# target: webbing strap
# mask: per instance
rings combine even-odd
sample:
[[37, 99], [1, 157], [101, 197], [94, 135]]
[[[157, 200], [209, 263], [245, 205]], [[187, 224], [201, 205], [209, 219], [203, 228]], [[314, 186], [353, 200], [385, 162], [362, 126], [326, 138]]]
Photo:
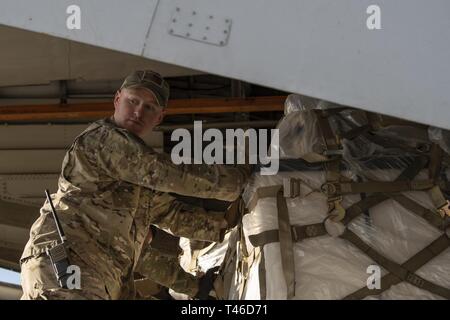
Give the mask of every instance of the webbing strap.
[[379, 181], [357, 182], [327, 182], [322, 187], [322, 191], [328, 196], [335, 196], [348, 194], [365, 193], [394, 193], [408, 191], [422, 191], [431, 189], [435, 184], [433, 180], [414, 180], [410, 181]]
[[411, 199], [405, 196], [400, 194], [396, 195], [392, 195], [391, 197], [404, 208], [422, 218], [435, 227], [443, 231], [447, 226], [446, 219], [441, 218], [436, 212], [427, 208], [423, 206]]
[[332, 161], [324, 163], [324, 165], [326, 173], [326, 181], [329, 182], [338, 182], [341, 177], [340, 168], [341, 158], [336, 158], [332, 160]]
[[[371, 259], [394, 275], [401, 281], [405, 281], [419, 288], [426, 290], [444, 297], [450, 300], [450, 289], [445, 288], [435, 284], [419, 276], [409, 269], [404, 266], [398, 264], [382, 255], [372, 248], [353, 232], [347, 229], [340, 237], [348, 241], [371, 258]], [[447, 248], [449, 244], [448, 237], [444, 235], [446, 239]]]
[[[379, 194], [374, 194], [367, 197], [352, 205], [346, 209], [345, 217], [342, 221], [344, 225], [348, 225], [353, 219], [357, 217], [365, 211], [390, 198], [390, 196], [382, 193], [377, 193]], [[410, 179], [411, 180], [420, 172], [427, 162], [427, 157], [418, 157], [417, 161], [414, 162], [409, 166], [401, 172], [394, 182], [399, 181]]]
[[278, 192], [282, 187], [282, 185], [272, 185], [274, 186], [269, 186], [257, 188], [254, 194], [248, 204], [247, 207], [250, 212], [253, 210], [257, 203], [259, 199], [272, 197], [276, 197], [276, 196]]
[[295, 295], [295, 272], [294, 255], [291, 228], [288, 210], [285, 197], [284, 198], [282, 190], [280, 190], [277, 195], [278, 219], [279, 229], [278, 227], [281, 256], [281, 259], [284, 276], [286, 282], [287, 290], [287, 299], [292, 299]]
[[[323, 223], [316, 223], [316, 224], [297, 226], [291, 226], [292, 241], [297, 242], [309, 238], [326, 235], [327, 232]], [[271, 230], [268, 230], [248, 237], [252, 245], [256, 247], [258, 246], [260, 247], [270, 243], [279, 242], [279, 230], [275, 229]]]
[[240, 269], [241, 276], [241, 280], [239, 288], [239, 300], [241, 300], [245, 289], [247, 284], [247, 281], [251, 265], [254, 261], [250, 261], [251, 256], [249, 255], [244, 236], [243, 229], [241, 223], [238, 228], [239, 238], [239, 249], [238, 270]]
[[367, 132], [362, 134], [363, 138], [364, 137], [371, 142], [386, 148], [400, 149], [415, 154], [423, 154], [427, 152], [429, 150], [430, 146], [429, 144], [418, 145], [417, 148], [414, 148], [397, 141], [390, 140], [386, 138], [369, 133], [371, 132]]
[[428, 175], [430, 179], [435, 180], [436, 180], [439, 174], [441, 167], [443, 152], [439, 145], [435, 143], [433, 143], [431, 147], [430, 154], [430, 158], [428, 168]]
[[379, 194], [375, 194], [377, 195], [372, 195], [365, 198], [351, 205], [351, 206], [346, 209], [346, 213], [344, 218], [341, 222], [345, 225], [348, 225], [351, 221], [357, 217], [365, 211], [371, 208], [388, 199], [389, 199], [389, 195]]
[[367, 120], [370, 124], [373, 129], [377, 130], [384, 127], [393, 126], [412, 126], [417, 129], [426, 130], [428, 129], [428, 126], [414, 122], [393, 117], [374, 113], [365, 111], [365, 113]]
[[[327, 111], [323, 110], [313, 110], [316, 114], [318, 127], [324, 142], [326, 150], [326, 153], [332, 154], [340, 151], [341, 147], [336, 135], [334, 133], [330, 126], [329, 120], [328, 118], [331, 112]], [[336, 108], [332, 113], [339, 112]]]
[[345, 139], [352, 140], [357, 137], [367, 132], [371, 129], [371, 126], [369, 125], [362, 125], [364, 126], [355, 127], [350, 130], [339, 134], [340, 139]]
[[322, 187], [322, 192], [327, 195], [328, 213], [334, 221], [340, 221], [344, 218], [345, 214], [345, 209], [341, 206], [342, 199], [342, 195], [334, 193], [332, 189], [328, 190], [324, 186], [331, 186], [336, 183], [340, 183], [341, 178], [340, 165], [341, 161], [341, 157], [337, 157], [332, 161], [325, 163], [326, 177], [326, 183]]
[[[449, 296], [449, 290], [433, 283], [414, 274], [414, 267], [427, 262], [444, 250], [440, 250], [444, 239], [448, 248], [448, 237], [445, 235], [437, 240], [431, 245], [417, 254], [417, 258], [408, 260], [405, 264], [399, 265], [383, 256], [373, 249], [348, 229], [340, 237], [349, 241], [379, 264], [388, 270], [390, 274], [386, 276], [382, 289], [386, 290], [396, 281], [406, 281], [418, 287], [445, 297]], [[324, 224], [320, 223], [303, 226], [294, 226], [284, 225], [279, 222], [279, 230], [271, 230], [255, 235], [248, 236], [253, 246], [262, 246], [268, 243], [279, 241], [282, 249], [282, 259], [284, 275], [289, 288], [289, 283], [295, 284], [294, 264], [292, 246], [292, 241], [298, 241], [308, 238], [327, 234]], [[440, 229], [444, 228], [443, 220], [438, 217], [435, 212], [423, 207], [414, 201], [400, 194], [387, 195], [386, 193], [377, 193], [365, 198], [349, 207], [342, 222], [346, 225], [366, 210], [388, 199], [392, 198], [405, 208], [428, 221], [432, 225]], [[426, 164], [426, 156], [421, 158], [403, 171], [394, 182], [395, 183], [414, 178]], [[340, 175], [338, 161], [328, 162], [327, 181], [338, 180]], [[289, 222], [287, 205], [281, 187], [277, 194], [278, 215], [285, 214]], [[348, 298], [358, 297], [364, 292], [364, 288]], [[284, 232], [280, 232], [282, 225]], [[370, 294], [377, 294], [372, 290]], [[289, 269], [292, 268], [292, 277]], [[288, 256], [283, 254], [288, 252]], [[288, 291], [288, 299], [290, 296]]]
[[259, 277], [260, 291], [260, 299], [265, 301], [267, 296], [266, 279], [266, 278], [265, 257], [263, 248], [261, 248], [260, 253], [261, 259], [258, 267], [259, 267], [258, 273]]
[[[416, 271], [450, 246], [449, 238], [444, 234], [443, 234], [424, 249], [420, 251], [400, 266], [409, 271], [411, 274]], [[370, 295], [378, 295], [390, 288], [390, 287], [404, 281], [392, 273], [389, 273], [381, 278], [380, 282], [381, 288], [379, 289], [369, 289], [368, 287], [364, 287], [345, 297], [346, 300], [362, 299]], [[432, 290], [439, 295], [450, 299], [448, 295], [449, 289], [438, 286], [433, 283]], [[414, 275], [409, 278], [412, 280], [417, 280]], [[422, 287], [423, 289], [428, 290], [428, 288]], [[422, 284], [419, 280], [418, 285]]]
[[450, 216], [450, 201], [445, 198], [439, 186], [435, 186], [429, 191], [432, 200], [436, 208], [436, 209], [443, 218], [447, 216]]
[[[390, 198], [391, 197], [382, 193], [371, 195], [355, 203], [346, 209], [345, 217], [342, 221], [343, 225], [347, 225], [354, 219], [365, 211]], [[321, 236], [327, 234], [325, 227], [322, 223], [316, 223], [316, 224], [297, 226], [292, 226], [293, 241], [300, 241], [307, 238]], [[279, 238], [278, 235], [279, 231], [274, 229], [262, 232], [258, 234], [249, 236], [249, 239], [253, 246], [262, 246], [269, 243], [278, 242]], [[427, 161], [426, 157], [419, 157], [415, 162], [401, 172], [397, 179], [398, 180], [413, 179], [425, 165]], [[332, 163], [328, 163], [330, 175], [330, 179], [338, 177]], [[265, 189], [262, 193], [266, 194], [273, 193], [273, 189]], [[423, 217], [428, 216], [425, 214], [419, 214]], [[276, 186], [277, 188], [281, 188], [281, 186]], [[436, 221], [431, 224], [435, 225]]]
[[[365, 211], [390, 198], [392, 198], [406, 209], [428, 221], [432, 225], [441, 230], [447, 226], [446, 220], [441, 219], [435, 212], [424, 207], [412, 200], [400, 194], [396, 195], [375, 194], [367, 197], [350, 206], [346, 211], [345, 217], [342, 221], [343, 225], [348, 225], [353, 220]], [[320, 236], [328, 234], [323, 223], [314, 224], [298, 226], [292, 226], [292, 237], [293, 241], [300, 241], [308, 238]], [[268, 230], [254, 235], [250, 235], [249, 239], [253, 246], [262, 246], [269, 243], [277, 242], [279, 241], [278, 230], [274, 229], [272, 230]]]
[[236, 243], [228, 246], [224, 259], [220, 268], [219, 273], [220, 277], [217, 278], [217, 283], [214, 284], [216, 292], [219, 296], [220, 299], [227, 299], [229, 295], [230, 290], [232, 283], [233, 277], [235, 273], [236, 262], [237, 256], [236, 252], [238, 243]]

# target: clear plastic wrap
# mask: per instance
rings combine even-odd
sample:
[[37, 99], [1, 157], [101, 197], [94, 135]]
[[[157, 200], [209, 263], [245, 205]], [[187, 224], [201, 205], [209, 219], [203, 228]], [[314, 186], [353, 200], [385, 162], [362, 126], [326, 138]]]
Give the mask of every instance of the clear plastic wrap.
[[279, 133], [279, 139], [280, 159], [294, 159], [301, 158], [311, 162], [318, 162], [326, 160], [328, 158], [323, 155], [324, 149], [323, 141], [318, 135], [317, 118], [313, 111], [306, 110], [304, 111], [298, 111], [289, 113], [277, 126]]
[[429, 127], [428, 132], [429, 139], [433, 142], [438, 144], [446, 153], [450, 155], [450, 131], [439, 128], [433, 127]]
[[306, 109], [302, 103], [302, 99], [301, 95], [295, 94], [289, 94], [285, 101], [284, 108], [284, 114], [287, 115], [292, 112], [301, 111]]
[[[317, 118], [313, 110], [293, 107], [279, 123], [281, 158], [286, 160], [280, 162], [280, 172], [273, 176], [254, 175], [242, 196], [247, 205], [260, 187], [283, 185], [283, 179], [288, 178], [300, 179], [300, 196], [286, 199], [291, 225], [299, 226], [323, 222], [328, 213], [327, 198], [319, 189], [326, 181], [325, 170], [313, 163], [325, 159], [323, 142], [317, 124]], [[296, 280], [295, 299], [340, 299], [366, 286], [369, 275], [367, 267], [377, 264], [363, 252], [346, 240], [325, 235], [294, 243], [295, 273]], [[428, 130], [429, 140], [423, 130], [408, 126], [395, 125], [381, 128], [376, 134], [381, 138], [387, 139], [392, 143], [387, 147], [362, 135], [350, 140], [343, 139], [342, 175], [353, 181], [393, 181], [404, 170], [417, 160], [419, 147], [430, 142], [437, 142], [445, 150], [448, 136]], [[368, 245], [386, 257], [399, 264], [405, 262], [440, 236], [443, 233], [393, 200], [386, 200], [368, 210], [368, 214], [362, 214], [349, 223], [348, 228], [356, 234]], [[242, 217], [246, 248], [250, 253], [254, 249], [248, 237], [265, 231], [278, 229], [278, 219], [276, 197], [260, 198], [250, 213]], [[274, 242], [263, 246], [265, 269], [266, 299], [286, 299], [286, 289], [281, 262], [280, 243]], [[446, 250], [416, 271], [416, 275], [450, 289], [450, 248]], [[402, 281], [377, 296], [369, 296], [365, 299], [443, 299], [441, 297]], [[339, 114], [330, 116], [332, 130], [337, 134], [368, 124], [363, 112], [355, 110], [346, 110]], [[260, 299], [259, 264], [262, 260], [256, 260], [250, 268], [248, 280], [242, 299]], [[409, 191], [401, 194], [429, 209], [436, 210], [428, 191]], [[346, 208], [361, 200], [361, 194], [343, 195], [342, 206]], [[428, 179], [428, 172], [425, 167], [414, 180]], [[319, 103], [318, 107], [324, 109], [333, 108], [333, 104]], [[381, 267], [381, 276], [389, 273]], [[448, 168], [443, 168], [448, 177]], [[230, 290], [236, 292], [236, 286]], [[235, 294], [229, 296], [237, 298]]]
[[288, 115], [288, 114], [293, 112], [300, 111], [315, 109], [322, 105], [322, 100], [320, 100], [310, 97], [298, 94], [289, 94], [285, 101], [284, 108], [284, 115]]

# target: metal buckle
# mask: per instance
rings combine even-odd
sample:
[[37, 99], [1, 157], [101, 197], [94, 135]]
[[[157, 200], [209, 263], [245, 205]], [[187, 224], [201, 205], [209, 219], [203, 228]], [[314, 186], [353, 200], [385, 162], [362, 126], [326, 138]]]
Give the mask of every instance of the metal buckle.
[[444, 218], [446, 215], [450, 217], [450, 201], [448, 200], [446, 200], [446, 203], [437, 209], [442, 218]]
[[309, 237], [315, 237], [318, 233], [317, 227], [315, 226], [307, 226], [305, 230], [306, 235]]
[[283, 196], [287, 198], [294, 198], [300, 196], [301, 183], [301, 179], [291, 178], [284, 178], [283, 181]]
[[421, 153], [428, 153], [431, 149], [431, 148], [430, 144], [424, 143], [423, 144], [419, 144], [416, 146], [416, 150]]
[[328, 150], [328, 149], [323, 152], [323, 155], [328, 157], [331, 156], [343, 156], [343, 149], [333, 150]]
[[413, 180], [415, 181], [410, 181], [411, 189], [416, 190], [425, 190], [430, 189], [433, 187], [434, 183], [432, 180]]
[[[331, 198], [328, 202], [329, 206], [329, 215], [330, 219], [334, 222], [339, 222], [344, 219], [345, 215], [345, 210], [342, 206], [341, 204], [342, 200], [342, 196], [338, 196], [340, 197]], [[335, 215], [331, 213], [336, 212]]]
[[422, 288], [424, 284], [424, 280], [420, 278], [420, 277], [415, 274], [411, 272], [408, 272], [406, 278], [406, 280], [417, 287]]
[[[328, 182], [323, 184], [322, 184], [320, 188], [322, 193], [326, 195], [326, 196], [330, 196], [336, 194], [337, 190], [336, 186], [332, 183]], [[342, 201], [342, 196], [341, 199]]]
[[295, 227], [296, 226], [292, 226], [291, 228], [291, 232], [293, 240], [293, 242], [297, 242], [298, 240], [298, 236], [297, 231]]

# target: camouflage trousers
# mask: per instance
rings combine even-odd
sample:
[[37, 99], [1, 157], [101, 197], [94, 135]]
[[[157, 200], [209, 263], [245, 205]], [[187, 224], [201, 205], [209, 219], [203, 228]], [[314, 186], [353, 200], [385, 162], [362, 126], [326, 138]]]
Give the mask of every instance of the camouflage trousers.
[[21, 282], [23, 293], [21, 299], [26, 300], [108, 300], [112, 298], [108, 292], [104, 277], [96, 270], [86, 264], [74, 254], [70, 254], [70, 263], [80, 267], [81, 275], [81, 289], [64, 289], [59, 286], [49, 258], [45, 253], [41, 255], [29, 258], [22, 262], [21, 267]]
[[[119, 297], [112, 296], [108, 291], [107, 280], [104, 275], [100, 274], [94, 269], [89, 267], [82, 261], [78, 259], [73, 255], [70, 256], [70, 262], [80, 267], [81, 275], [81, 289], [62, 289], [57, 282], [56, 277], [49, 259], [46, 254], [37, 257], [33, 257], [28, 259], [22, 263], [22, 275], [21, 279], [22, 283], [23, 294], [21, 299], [26, 300], [64, 300], [68, 299], [83, 300], [112, 299], [116, 298], [129, 299], [134, 297], [133, 291], [129, 295], [124, 293]], [[198, 278], [187, 272], [181, 267], [177, 256], [169, 256], [149, 247], [142, 256], [136, 271], [146, 278], [160, 285], [170, 288], [175, 291], [193, 297], [198, 293]]]
[[145, 250], [142, 256], [136, 271], [148, 279], [153, 281], [163, 286], [170, 288], [176, 292], [185, 294], [193, 298], [198, 292], [198, 285], [199, 281], [198, 278], [184, 270], [179, 263], [179, 260], [177, 256], [164, 254], [164, 253], [150, 247]]
[[[194, 297], [198, 290], [198, 279], [183, 270], [179, 263], [177, 255], [168, 255], [147, 245], [141, 250], [140, 257], [134, 257], [132, 251], [124, 252], [111, 251], [109, 247], [99, 246], [96, 239], [85, 236], [85, 242], [78, 241], [83, 245], [73, 246], [73, 250], [67, 249], [70, 263], [79, 267], [81, 272], [81, 289], [64, 289], [59, 286], [48, 256], [44, 254], [27, 256], [21, 262], [21, 277], [23, 292], [22, 299], [133, 299], [135, 294], [134, 273], [139, 273], [144, 277], [173, 290]], [[203, 240], [209, 239], [216, 241], [221, 238], [221, 228], [216, 227], [225, 220], [208, 213], [201, 215], [193, 213], [191, 219], [197, 222], [184, 225], [186, 229], [184, 233], [201, 235]], [[169, 245], [173, 248], [178, 248], [178, 241], [174, 244]], [[124, 260], [129, 264], [119, 263]]]

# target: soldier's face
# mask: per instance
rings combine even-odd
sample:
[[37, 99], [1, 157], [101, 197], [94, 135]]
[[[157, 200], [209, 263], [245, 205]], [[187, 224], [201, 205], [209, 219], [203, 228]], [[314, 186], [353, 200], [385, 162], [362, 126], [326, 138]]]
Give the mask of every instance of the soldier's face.
[[159, 106], [156, 98], [149, 90], [142, 88], [128, 88], [117, 91], [114, 100], [115, 113], [114, 114], [114, 119], [117, 125], [128, 130], [140, 137], [142, 137], [162, 121], [164, 114], [163, 108]]

